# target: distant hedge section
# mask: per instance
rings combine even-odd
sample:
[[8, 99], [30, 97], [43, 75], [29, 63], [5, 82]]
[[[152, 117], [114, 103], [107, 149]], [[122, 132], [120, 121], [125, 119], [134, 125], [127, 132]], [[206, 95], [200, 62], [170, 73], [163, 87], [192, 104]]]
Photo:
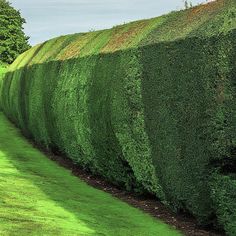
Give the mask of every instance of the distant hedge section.
[[128, 190], [152, 193], [175, 210], [188, 212], [194, 215], [201, 224], [216, 224], [224, 228], [229, 235], [235, 235], [236, 215], [235, 205], [236, 179], [236, 46], [236, 2], [222, 0], [149, 20], [138, 21], [106, 30], [60, 37], [36, 46], [19, 56], [10, 68], [2, 82], [0, 105], [5, 113], [23, 132], [27, 136], [46, 148], [63, 154], [85, 168]]

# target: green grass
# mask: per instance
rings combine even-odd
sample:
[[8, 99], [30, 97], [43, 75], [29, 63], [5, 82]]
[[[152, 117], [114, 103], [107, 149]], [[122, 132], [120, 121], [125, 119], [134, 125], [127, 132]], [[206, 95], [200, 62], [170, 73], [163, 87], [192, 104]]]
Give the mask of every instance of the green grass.
[[6, 67], [0, 64], [0, 79], [5, 72], [6, 70]]
[[65, 236], [74, 235], [97, 235], [119, 236], [138, 235], [143, 236], [164, 235], [168, 235], [172, 236], [181, 234], [160, 221], [156, 220], [150, 216], [114, 198], [110, 195], [99, 190], [92, 188], [79, 179], [73, 176], [66, 170], [47, 158], [40, 152], [34, 148], [24, 139], [16, 128], [0, 112], [0, 235], [61, 235]]

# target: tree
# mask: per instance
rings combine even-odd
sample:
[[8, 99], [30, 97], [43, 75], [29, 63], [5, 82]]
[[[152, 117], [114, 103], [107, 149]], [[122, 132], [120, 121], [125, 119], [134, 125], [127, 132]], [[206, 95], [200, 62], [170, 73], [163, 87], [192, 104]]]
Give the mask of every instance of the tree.
[[184, 1], [185, 9], [188, 9], [189, 8], [188, 1], [186, 0]]
[[9, 2], [5, 0], [0, 0], [0, 61], [6, 63], [11, 63], [15, 60], [17, 56], [30, 48], [30, 46], [28, 42], [29, 37], [27, 37], [23, 31], [23, 24], [26, 23], [25, 19], [21, 17], [20, 11], [17, 10], [13, 8]]
[[193, 6], [192, 2], [187, 0], [184, 1], [185, 9], [188, 9], [193, 7]]

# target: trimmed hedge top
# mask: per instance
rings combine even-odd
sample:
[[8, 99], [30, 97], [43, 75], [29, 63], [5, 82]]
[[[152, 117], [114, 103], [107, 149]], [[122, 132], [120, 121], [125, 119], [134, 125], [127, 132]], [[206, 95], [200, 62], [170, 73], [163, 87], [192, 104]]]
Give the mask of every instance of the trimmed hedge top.
[[236, 7], [235, 0], [218, 0], [210, 3], [197, 6], [190, 9], [171, 13], [163, 16], [147, 20], [143, 20], [117, 26], [110, 29], [85, 33], [81, 33], [59, 37], [45, 42], [34, 47], [21, 55], [10, 68], [10, 70], [14, 70], [24, 66], [42, 63], [57, 60], [64, 60], [92, 55], [107, 53], [111, 53], [116, 51], [145, 46], [156, 43], [173, 41], [191, 37], [210, 37], [214, 35], [225, 34], [231, 30], [236, 28]]

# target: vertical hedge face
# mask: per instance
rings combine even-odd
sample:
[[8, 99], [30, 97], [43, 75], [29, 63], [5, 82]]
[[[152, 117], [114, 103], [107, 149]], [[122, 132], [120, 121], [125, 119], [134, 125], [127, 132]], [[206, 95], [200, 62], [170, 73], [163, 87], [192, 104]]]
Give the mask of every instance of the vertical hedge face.
[[[198, 50], [205, 44], [192, 39], [174, 43], [154, 45], [143, 49], [143, 72], [145, 75], [145, 79], [142, 84], [143, 88], [142, 92], [145, 111], [145, 121], [152, 148], [152, 155], [154, 164], [157, 169], [157, 174], [160, 180], [168, 201], [173, 202], [177, 210], [179, 208], [190, 209], [196, 214], [207, 214], [210, 209], [206, 209], [210, 206], [208, 199], [202, 201], [208, 193], [208, 189], [204, 180], [205, 170], [209, 158], [209, 154], [207, 150], [208, 142], [207, 138], [204, 134], [204, 127], [208, 126], [205, 112], [210, 106], [210, 100], [207, 96], [207, 92], [204, 86], [204, 71], [198, 71], [204, 68], [204, 52]], [[194, 57], [194, 63], [191, 62]]]
[[204, 221], [210, 215], [212, 210], [209, 185], [207, 178], [211, 170], [211, 162], [230, 156], [230, 150], [234, 147], [235, 135], [233, 135], [235, 128], [235, 105], [234, 86], [230, 80], [232, 70], [231, 59], [233, 51], [233, 44], [235, 37], [235, 32], [230, 35], [208, 39], [193, 38], [171, 43], [164, 43], [142, 48], [143, 73], [146, 77], [142, 84], [142, 94], [145, 112], [145, 121], [152, 148], [152, 154], [156, 172], [168, 200], [175, 203], [174, 207], [188, 209]]
[[[201, 223], [210, 224], [215, 215], [219, 224], [223, 226], [229, 234], [234, 235], [235, 210], [225, 215], [224, 211], [233, 207], [235, 180], [236, 114], [235, 74], [236, 69], [235, 60], [235, 1], [219, 1], [185, 11], [177, 12], [158, 18], [136, 22], [102, 31], [61, 37], [49, 41], [35, 47], [20, 56], [10, 68], [2, 83], [0, 104], [5, 113], [26, 135], [45, 147], [54, 151], [62, 153], [83, 167], [126, 189], [142, 192], [146, 191], [152, 193], [175, 210], [187, 211], [196, 216]], [[178, 30], [189, 22], [182, 30]]]

